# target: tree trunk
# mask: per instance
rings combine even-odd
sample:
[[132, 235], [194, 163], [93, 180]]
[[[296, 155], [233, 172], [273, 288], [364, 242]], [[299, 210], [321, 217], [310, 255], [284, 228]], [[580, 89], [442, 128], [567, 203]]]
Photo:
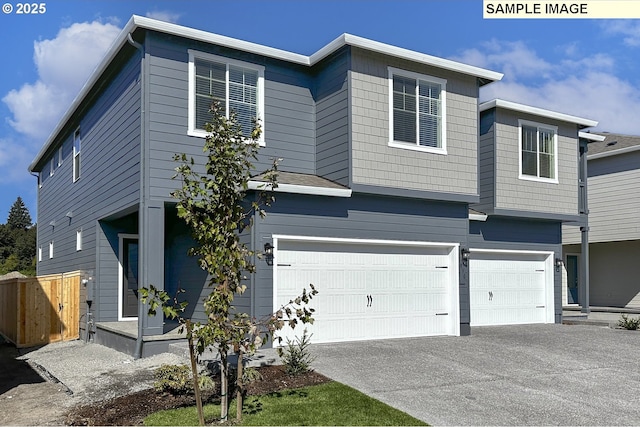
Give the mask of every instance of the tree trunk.
[[221, 362], [220, 360], [221, 378], [221, 421], [227, 421], [228, 417], [229, 400], [228, 397], [228, 369], [227, 352], [220, 350], [220, 354]]
[[243, 353], [241, 349], [237, 352], [238, 354], [237, 368], [236, 391], [236, 420], [241, 422], [242, 418], [243, 400], [244, 393], [243, 370], [244, 366], [243, 359]]
[[188, 341], [191, 364], [192, 373], [193, 381], [193, 386], [194, 390], [200, 427], [205, 425], [202, 401], [199, 386], [199, 382], [196, 358], [194, 350], [193, 339], [192, 330], [193, 332], [193, 327], [190, 320], [186, 320], [186, 324]]

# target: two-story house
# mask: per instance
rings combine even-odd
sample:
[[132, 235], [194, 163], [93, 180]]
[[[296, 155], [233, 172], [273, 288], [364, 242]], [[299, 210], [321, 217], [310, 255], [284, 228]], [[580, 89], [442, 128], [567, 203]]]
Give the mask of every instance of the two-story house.
[[[256, 175], [270, 164], [270, 158], [282, 158], [276, 202], [243, 238], [250, 247], [273, 255], [255, 261], [257, 270], [235, 307], [261, 318], [312, 282], [320, 292], [313, 300], [316, 321], [312, 328], [314, 342], [468, 334], [472, 325], [561, 321], [560, 277], [554, 261], [561, 253], [561, 221], [577, 218], [577, 131], [596, 122], [501, 102], [486, 105], [479, 119], [478, 88], [502, 78], [500, 73], [344, 34], [309, 57], [134, 15], [29, 168], [40, 175], [38, 199], [38, 275], [83, 269], [89, 278], [83, 297], [96, 324], [95, 340], [141, 356], [163, 350], [164, 318], [149, 317], [137, 297], [138, 287], [152, 285], [170, 292], [187, 289], [188, 315], [203, 319], [201, 296], [208, 292], [206, 275], [185, 252], [193, 244], [186, 226], [178, 219], [170, 192], [181, 185], [173, 178], [175, 152], [201, 157], [208, 106], [214, 98], [236, 113], [247, 128], [254, 116], [262, 122], [263, 131]], [[496, 184], [491, 195], [482, 195], [493, 178]], [[258, 175], [249, 188], [260, 187]], [[518, 170], [519, 158], [524, 159], [524, 169]]]
[[[640, 308], [640, 266], [635, 262], [640, 250], [640, 228], [638, 224], [640, 205], [638, 189], [640, 182], [640, 137], [636, 136], [596, 132], [583, 135], [589, 138], [587, 161], [588, 165], [588, 207], [589, 213], [588, 236], [588, 247], [583, 245], [575, 227], [566, 227], [563, 231], [564, 254], [566, 270], [563, 303], [569, 306], [574, 305], [584, 308], [586, 306]], [[589, 281], [588, 292], [583, 291], [575, 284], [583, 277], [587, 277]], [[585, 253], [588, 249], [588, 271], [584, 270], [583, 260]]]

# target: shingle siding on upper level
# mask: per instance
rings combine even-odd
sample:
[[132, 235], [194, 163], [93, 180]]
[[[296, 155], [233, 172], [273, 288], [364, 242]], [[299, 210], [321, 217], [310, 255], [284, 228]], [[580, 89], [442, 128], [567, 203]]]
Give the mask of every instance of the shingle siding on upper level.
[[[423, 191], [477, 195], [477, 162], [478, 116], [477, 108], [478, 90], [477, 78], [370, 52], [352, 47], [352, 69], [350, 74], [351, 94], [352, 183]], [[415, 151], [389, 147], [389, 75], [388, 66], [440, 78], [447, 79], [446, 117], [447, 127], [446, 143], [447, 155]]]
[[260, 149], [259, 158], [255, 164], [256, 170], [260, 171], [270, 166], [272, 158], [283, 158], [279, 168], [285, 171], [314, 174], [315, 170], [315, 107], [311, 87], [311, 79], [304, 68], [276, 60], [206, 44], [193, 42], [151, 32], [146, 43], [149, 60], [149, 94], [150, 194], [153, 198], [170, 199], [170, 192], [180, 184], [171, 178], [177, 165], [172, 159], [174, 154], [183, 152], [192, 156], [202, 156], [203, 138], [187, 136], [188, 126], [188, 48], [265, 66], [265, 92], [264, 133], [266, 146]]
[[[578, 131], [576, 125], [503, 109], [496, 109], [495, 138], [495, 208], [510, 210], [565, 215], [578, 215]], [[519, 179], [519, 119], [545, 124], [558, 127], [558, 184]]]
[[[69, 154], [61, 165], [39, 190], [38, 199], [38, 246], [42, 248], [42, 260], [37, 266], [39, 275], [80, 270], [94, 270], [96, 261], [96, 220], [136, 204], [139, 199], [140, 181], [140, 110], [141, 104], [139, 55], [135, 53], [122, 64], [123, 68], [116, 76], [105, 77], [106, 82], [110, 79], [100, 96], [92, 105], [88, 106], [79, 122], [81, 141], [81, 170], [80, 179], [73, 183], [73, 153]], [[82, 251], [76, 251], [76, 232], [82, 229]], [[72, 127], [65, 137], [63, 144], [71, 144], [76, 127]], [[53, 240], [54, 257], [49, 260], [49, 244]], [[49, 225], [54, 220], [55, 228]], [[71, 218], [65, 216], [71, 211]]]

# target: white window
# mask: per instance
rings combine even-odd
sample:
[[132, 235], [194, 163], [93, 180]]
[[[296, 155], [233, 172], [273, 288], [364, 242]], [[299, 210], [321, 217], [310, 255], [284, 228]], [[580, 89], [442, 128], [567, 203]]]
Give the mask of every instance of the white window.
[[558, 183], [557, 172], [557, 127], [521, 120], [519, 120], [519, 124], [520, 178], [530, 180]]
[[42, 260], [42, 246], [39, 246], [38, 251], [38, 262], [41, 262]]
[[54, 254], [54, 242], [52, 241], [50, 241], [49, 246], [49, 258], [52, 259]]
[[80, 129], [78, 129], [74, 132], [73, 143], [73, 182], [76, 182], [80, 178], [81, 164], [81, 142]]
[[249, 136], [254, 126], [254, 120], [258, 120], [262, 129], [262, 133], [259, 142], [264, 146], [264, 67], [231, 59], [189, 50], [189, 116], [188, 135], [206, 137], [205, 124], [211, 120], [210, 108], [213, 102], [219, 102], [228, 118], [230, 111], [234, 111], [243, 131], [244, 135]]
[[55, 166], [56, 164], [55, 159], [52, 158], [51, 162], [50, 163], [50, 167], [49, 176], [53, 176], [55, 171]]
[[58, 151], [58, 161], [57, 165], [60, 166], [62, 165], [63, 161], [63, 149], [61, 146]]
[[442, 154], [446, 154], [446, 80], [439, 78], [397, 69], [389, 67], [389, 94], [390, 146], [395, 147]]
[[78, 229], [76, 232], [76, 251], [81, 251], [82, 249], [82, 229]]

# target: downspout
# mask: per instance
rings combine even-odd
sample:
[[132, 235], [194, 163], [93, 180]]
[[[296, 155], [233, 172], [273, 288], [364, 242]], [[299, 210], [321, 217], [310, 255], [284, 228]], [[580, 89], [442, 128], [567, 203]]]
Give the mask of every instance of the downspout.
[[588, 165], [587, 160], [588, 146], [588, 142], [585, 142], [581, 158], [583, 175], [582, 179], [585, 187], [584, 196], [584, 203], [583, 207], [584, 211], [584, 219], [583, 224], [580, 228], [581, 234], [581, 252], [582, 256], [581, 271], [584, 289], [583, 293], [582, 308], [581, 312], [588, 315], [590, 314], [590, 303], [589, 296], [590, 292], [589, 271], [589, 222], [588, 193]]
[[[140, 165], [141, 175], [140, 212], [144, 211], [145, 200], [144, 185], [144, 177], [142, 176], [144, 169], [144, 164], [145, 160], [143, 147], [145, 138], [145, 99], [146, 95], [145, 90], [145, 50], [142, 44], [135, 41], [130, 32], [127, 36], [128, 42], [141, 53], [140, 68], [140, 76], [141, 110], [140, 116], [141, 122], [141, 146]], [[139, 360], [142, 356], [143, 344], [143, 318], [145, 314], [144, 305], [138, 300], [138, 328], [134, 358]]]

